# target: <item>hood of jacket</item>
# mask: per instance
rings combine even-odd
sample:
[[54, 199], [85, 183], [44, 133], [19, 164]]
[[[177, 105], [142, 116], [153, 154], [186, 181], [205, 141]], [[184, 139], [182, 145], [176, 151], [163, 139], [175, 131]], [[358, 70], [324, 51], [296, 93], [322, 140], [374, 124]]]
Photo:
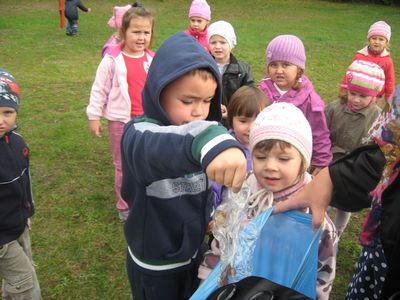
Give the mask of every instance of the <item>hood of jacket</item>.
[[180, 32], [167, 39], [160, 47], [153, 58], [142, 93], [142, 102], [145, 116], [159, 121], [164, 125], [173, 125], [168, 117], [160, 105], [160, 96], [165, 87], [176, 79], [193, 70], [201, 68], [205, 68], [210, 70], [214, 76], [217, 82], [217, 87], [215, 95], [211, 102], [209, 115], [206, 119], [220, 122], [222, 117], [220, 108], [222, 96], [221, 87], [221, 77], [216, 63], [210, 54], [204, 50], [204, 49], [195, 38], [182, 32]]

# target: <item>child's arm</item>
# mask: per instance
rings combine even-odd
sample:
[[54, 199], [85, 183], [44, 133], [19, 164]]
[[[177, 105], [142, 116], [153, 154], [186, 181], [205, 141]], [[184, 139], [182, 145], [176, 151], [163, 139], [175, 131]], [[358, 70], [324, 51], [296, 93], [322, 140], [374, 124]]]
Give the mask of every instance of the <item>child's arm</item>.
[[393, 62], [391, 59], [389, 64], [388, 62], [387, 70], [385, 70], [385, 88], [384, 86], [385, 92], [385, 99], [388, 99], [391, 95], [392, 97], [395, 87], [395, 74]]
[[87, 107], [86, 112], [89, 120], [89, 124], [90, 130], [94, 135], [100, 137], [102, 132], [102, 126], [100, 120], [103, 115], [103, 110], [106, 104], [108, 97], [112, 84], [112, 73], [114, 73], [109, 70], [113, 69], [113, 63], [108, 57], [104, 57], [99, 65], [97, 70], [95, 79], [91, 90], [89, 104]]
[[195, 121], [185, 125], [177, 126], [161, 126], [147, 122], [135, 123], [131, 121], [126, 125], [122, 141], [122, 149], [123, 162], [135, 175], [135, 179], [141, 181], [144, 186], [158, 180], [183, 176], [183, 175], [207, 170], [208, 174], [219, 183], [226, 184], [235, 188], [241, 185], [240, 179], [245, 177], [246, 169], [246, 159], [242, 150], [236, 151], [225, 151], [233, 149], [240, 149], [240, 145], [227, 131], [223, 126], [217, 125], [217, 122], [203, 121]]
[[91, 10], [92, 9], [88, 8], [85, 6], [84, 5], [80, 0], [77, 5], [78, 8], [85, 12], [90, 12]]

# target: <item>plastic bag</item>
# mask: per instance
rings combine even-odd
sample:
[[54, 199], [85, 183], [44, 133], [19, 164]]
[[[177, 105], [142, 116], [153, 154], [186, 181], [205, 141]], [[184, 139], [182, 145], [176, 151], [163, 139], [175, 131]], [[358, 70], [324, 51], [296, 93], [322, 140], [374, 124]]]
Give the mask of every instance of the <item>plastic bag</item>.
[[[313, 232], [312, 227], [311, 215], [296, 211], [291, 211], [271, 216], [272, 207], [259, 215], [240, 231], [238, 239], [236, 255], [232, 263], [235, 274], [229, 278], [229, 282], [236, 282], [250, 275], [259, 276], [293, 289], [311, 298], [316, 299], [316, 284], [320, 230]], [[210, 274], [190, 299], [195, 300], [202, 300], [219, 287], [220, 264], [219, 262]], [[255, 239], [254, 248], [252, 244], [251, 239]]]

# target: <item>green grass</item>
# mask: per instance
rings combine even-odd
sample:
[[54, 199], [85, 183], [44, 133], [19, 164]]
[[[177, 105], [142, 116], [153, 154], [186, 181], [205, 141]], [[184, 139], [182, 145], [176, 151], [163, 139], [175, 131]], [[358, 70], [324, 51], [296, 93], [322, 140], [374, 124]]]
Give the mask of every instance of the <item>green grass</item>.
[[[130, 299], [130, 291], [125, 270], [125, 244], [122, 227], [117, 218], [113, 189], [113, 169], [107, 134], [100, 139], [92, 137], [89, 133], [85, 112], [91, 86], [100, 58], [101, 47], [113, 30], [106, 26], [113, 5], [126, 3], [105, 0], [83, 1], [93, 10], [88, 15], [80, 11], [79, 36], [73, 38], [65, 36], [65, 31], [59, 28], [58, 9], [57, 1], [34, 0], [0, 0], [0, 65], [13, 73], [21, 86], [22, 95], [21, 112], [19, 118], [20, 131], [30, 146], [33, 187], [37, 210], [33, 222], [32, 236], [34, 256], [44, 299]], [[279, 34], [296, 34], [303, 40], [307, 53], [306, 73], [311, 79], [318, 93], [328, 102], [336, 98], [339, 83], [356, 50], [365, 45], [367, 29], [374, 22], [384, 18], [392, 27], [391, 55], [397, 68], [400, 64], [398, 50], [400, 46], [400, 8], [363, 4], [292, 0], [248, 1], [233, 0], [211, 1], [213, 21], [223, 19], [232, 23], [236, 30], [238, 45], [234, 50], [236, 56], [250, 64], [256, 81], [262, 78], [265, 65], [265, 47], [272, 38]], [[174, 33], [185, 29], [187, 25], [187, 14], [190, 1], [174, 0], [149, 0], [142, 3], [156, 13], [155, 40], [152, 50], [156, 50], [165, 38]], [[357, 240], [363, 213], [354, 215], [340, 244], [336, 279], [331, 299], [343, 299], [352, 269], [360, 250]]]

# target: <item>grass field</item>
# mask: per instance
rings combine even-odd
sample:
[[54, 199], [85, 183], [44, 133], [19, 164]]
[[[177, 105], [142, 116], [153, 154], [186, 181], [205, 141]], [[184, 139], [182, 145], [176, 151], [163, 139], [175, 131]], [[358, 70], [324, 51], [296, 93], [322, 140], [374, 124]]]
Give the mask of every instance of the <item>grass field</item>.
[[[59, 26], [58, 1], [32, 0], [0, 0], [0, 66], [12, 72], [19, 82], [22, 93], [21, 111], [19, 117], [19, 129], [31, 148], [31, 164], [33, 180], [33, 189], [37, 208], [33, 223], [32, 235], [34, 256], [44, 299], [130, 299], [130, 292], [125, 271], [125, 253], [126, 247], [121, 226], [114, 208], [113, 171], [107, 136], [97, 139], [89, 134], [85, 111], [103, 44], [113, 31], [105, 25], [114, 5], [122, 5], [127, 3], [104, 0], [82, 0], [93, 11], [88, 14], [80, 12], [79, 33], [78, 37], [68, 37]], [[278, 34], [295, 34], [303, 40], [307, 53], [306, 73], [312, 81], [318, 93], [328, 102], [336, 98], [339, 83], [356, 50], [365, 46], [367, 30], [372, 23], [383, 18], [392, 26], [391, 54], [396, 67], [400, 66], [400, 8], [375, 5], [306, 0], [270, 1], [209, 0], [214, 21], [223, 19], [233, 23], [238, 39], [238, 46], [233, 50], [236, 56], [250, 64], [256, 81], [262, 78], [265, 65], [265, 45]], [[155, 13], [155, 42], [151, 49], [156, 50], [165, 38], [174, 33], [185, 29], [190, 1], [174, 0], [151, 0], [141, 2]], [[355, 214], [340, 244], [336, 279], [331, 299], [343, 299], [352, 269], [360, 250], [357, 240], [363, 213]]]

